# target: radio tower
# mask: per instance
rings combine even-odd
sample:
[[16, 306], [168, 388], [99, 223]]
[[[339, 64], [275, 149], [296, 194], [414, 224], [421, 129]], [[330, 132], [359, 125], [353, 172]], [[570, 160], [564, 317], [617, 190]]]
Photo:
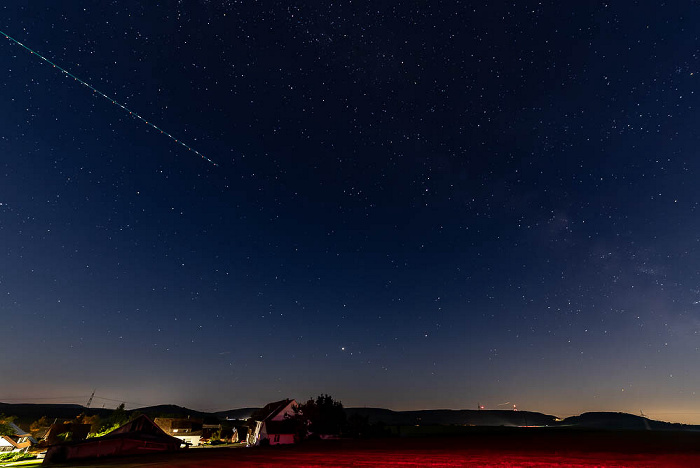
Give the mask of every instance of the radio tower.
[[90, 408], [91, 403], [92, 403], [95, 392], [96, 389], [94, 389], [86, 405], [86, 408]]

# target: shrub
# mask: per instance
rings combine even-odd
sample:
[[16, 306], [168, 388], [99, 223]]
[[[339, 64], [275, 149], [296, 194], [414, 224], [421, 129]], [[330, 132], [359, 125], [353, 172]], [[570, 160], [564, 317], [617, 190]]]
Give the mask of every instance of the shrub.
[[20, 452], [10, 452], [6, 453], [0, 454], [0, 461], [7, 462], [13, 462], [25, 460], [32, 459], [36, 458], [36, 456], [32, 454]]

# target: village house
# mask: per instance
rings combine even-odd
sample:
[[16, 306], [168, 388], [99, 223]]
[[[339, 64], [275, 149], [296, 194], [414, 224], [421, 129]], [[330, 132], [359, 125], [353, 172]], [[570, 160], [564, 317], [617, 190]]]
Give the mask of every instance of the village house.
[[155, 418], [154, 421], [166, 434], [181, 440], [187, 445], [196, 446], [201, 445], [203, 432], [203, 420], [199, 419], [183, 418]]
[[24, 431], [12, 422], [6, 424], [13, 430], [14, 434], [12, 435], [6, 435], [0, 436], [0, 453], [9, 452], [27, 452], [28, 450], [37, 441], [29, 434]]
[[292, 399], [287, 399], [269, 404], [257, 413], [262, 416], [262, 420], [256, 420], [254, 427], [250, 429], [247, 440], [248, 445], [259, 445], [262, 443], [269, 443], [270, 445], [291, 444], [295, 443], [296, 423], [292, 418], [296, 414], [293, 408], [298, 405], [296, 401]]

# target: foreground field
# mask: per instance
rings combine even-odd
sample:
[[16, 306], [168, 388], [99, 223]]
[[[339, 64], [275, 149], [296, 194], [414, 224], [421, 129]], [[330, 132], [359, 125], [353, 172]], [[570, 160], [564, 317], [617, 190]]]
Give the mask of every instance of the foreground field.
[[521, 430], [475, 431], [472, 435], [447, 438], [410, 438], [363, 441], [340, 441], [310, 442], [297, 446], [260, 448], [229, 448], [191, 449], [176, 453], [97, 461], [69, 466], [127, 468], [148, 467], [213, 468], [236, 467], [395, 467], [456, 467], [471, 466], [494, 467], [681, 467], [700, 466], [700, 433], [602, 432], [577, 432]]
[[200, 459], [183, 457], [155, 460], [144, 460], [118, 463], [107, 463], [81, 466], [101, 467], [105, 466], [125, 468], [147, 467], [151, 468], [160, 467], [216, 468], [233, 467], [288, 467], [292, 468], [335, 467], [468, 467], [572, 467], [576, 468], [589, 467], [688, 467], [699, 466], [700, 457], [677, 455], [637, 455], [639, 456], [600, 453], [596, 454], [564, 455], [531, 454], [525, 455], [494, 453], [477, 453], [469, 454], [449, 452], [420, 452], [394, 453], [366, 452], [359, 451], [333, 454], [306, 452], [302, 454], [278, 453], [262, 456], [222, 456], [210, 454]]

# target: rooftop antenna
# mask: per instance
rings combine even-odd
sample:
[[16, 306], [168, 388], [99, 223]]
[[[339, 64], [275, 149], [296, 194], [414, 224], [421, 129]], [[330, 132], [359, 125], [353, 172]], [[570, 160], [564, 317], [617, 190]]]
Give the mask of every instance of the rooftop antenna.
[[93, 400], [96, 389], [93, 389], [92, 393], [86, 405], [86, 408], [90, 408], [90, 406]]

